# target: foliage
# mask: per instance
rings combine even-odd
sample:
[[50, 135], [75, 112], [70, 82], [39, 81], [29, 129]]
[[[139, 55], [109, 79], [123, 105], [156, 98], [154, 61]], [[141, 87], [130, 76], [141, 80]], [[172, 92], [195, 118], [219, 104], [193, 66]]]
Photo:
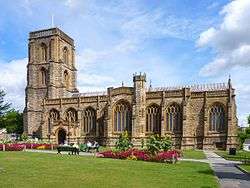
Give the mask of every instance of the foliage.
[[10, 108], [10, 104], [4, 101], [4, 98], [6, 94], [4, 91], [5, 90], [0, 90], [0, 117], [4, 115], [9, 109]]
[[180, 152], [176, 150], [164, 151], [159, 152], [154, 155], [151, 155], [148, 151], [136, 149], [134, 147], [133, 149], [129, 149], [125, 151], [115, 151], [109, 150], [111, 151], [106, 151], [98, 153], [98, 157], [110, 158], [119, 159], [140, 160], [145, 161], [164, 162], [172, 162], [172, 160], [177, 161], [178, 157], [180, 157]]
[[116, 143], [115, 146], [115, 148], [119, 151], [123, 151], [128, 150], [128, 149], [133, 147], [133, 146], [128, 135], [128, 133], [129, 132], [125, 131], [119, 136], [119, 138]]
[[146, 145], [147, 149], [151, 154], [156, 155], [158, 152], [163, 151], [167, 151], [171, 149], [172, 147], [172, 142], [170, 137], [164, 137], [162, 138], [158, 135], [152, 135], [147, 141]]
[[245, 141], [245, 139], [249, 139], [250, 137], [250, 127], [246, 127], [248, 128], [245, 128], [245, 130], [241, 131], [238, 132], [238, 139], [240, 143], [240, 147], [242, 150], [243, 144]]
[[248, 126], [250, 126], [250, 116], [249, 114], [247, 118]]
[[27, 141], [28, 139], [28, 135], [25, 133], [24, 132], [21, 136], [21, 140], [23, 141]]
[[18, 111], [11, 109], [11, 110], [5, 113], [0, 119], [0, 124], [1, 128], [6, 128], [8, 133], [13, 133], [22, 134], [23, 132], [23, 114]]
[[7, 137], [5, 138], [0, 140], [0, 144], [7, 144], [12, 142], [13, 141], [9, 139], [11, 138]]
[[141, 142], [141, 148], [143, 149], [145, 144], [144, 141], [144, 139], [142, 139]]
[[180, 152], [176, 150], [171, 150], [173, 151], [163, 151], [156, 154], [156, 156], [154, 156], [151, 160], [158, 162], [175, 162], [179, 159], [177, 158], [180, 157]]
[[250, 152], [248, 151], [246, 151], [240, 150], [236, 152], [236, 155], [229, 155], [229, 152], [227, 151], [217, 151], [216, 154], [217, 154], [224, 158], [228, 160], [239, 161], [241, 161], [247, 158], [248, 159], [250, 159]]
[[[5, 150], [8, 151], [21, 151], [25, 149], [30, 149], [47, 150], [51, 150], [52, 148], [52, 144], [45, 144], [29, 143], [11, 143], [9, 144], [5, 144]], [[3, 150], [3, 144], [0, 144], [0, 151]], [[56, 145], [53, 145], [53, 148], [56, 148]]]

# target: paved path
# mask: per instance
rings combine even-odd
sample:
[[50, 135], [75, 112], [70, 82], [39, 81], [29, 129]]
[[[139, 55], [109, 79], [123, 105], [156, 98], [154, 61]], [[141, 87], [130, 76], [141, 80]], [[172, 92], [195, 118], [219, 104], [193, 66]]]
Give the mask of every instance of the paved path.
[[204, 151], [205, 155], [206, 155], [211, 167], [214, 171], [219, 180], [220, 184], [222, 188], [250, 188], [250, 176], [246, 174], [241, 171], [235, 166], [238, 162], [239, 165], [239, 162], [234, 161], [230, 161], [226, 160], [213, 152], [214, 151]]
[[[57, 151], [55, 150], [37, 150], [33, 149], [35, 150], [31, 149], [27, 149], [24, 151], [29, 152], [44, 153], [48, 153], [57, 154]], [[79, 155], [84, 156], [93, 156], [96, 154], [92, 153], [84, 152], [79, 152]], [[61, 151], [61, 154], [66, 155], [64, 154], [68, 155], [69, 152], [63, 151]]]

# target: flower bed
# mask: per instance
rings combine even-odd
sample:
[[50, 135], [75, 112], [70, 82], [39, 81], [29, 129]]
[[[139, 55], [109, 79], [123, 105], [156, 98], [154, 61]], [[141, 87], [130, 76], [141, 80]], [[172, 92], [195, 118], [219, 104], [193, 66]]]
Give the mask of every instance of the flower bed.
[[148, 152], [144, 150], [134, 149], [129, 149], [125, 151], [113, 151], [109, 150], [109, 151], [100, 152], [96, 155], [99, 157], [107, 158], [122, 159], [126, 159], [139, 160], [146, 161], [165, 162], [172, 162], [173, 160], [177, 161], [180, 156], [180, 152], [176, 150], [164, 151], [160, 152], [155, 155], [152, 155]]
[[[25, 149], [36, 149], [47, 150], [51, 150], [53, 147], [56, 148], [56, 145], [48, 144], [40, 144], [32, 143], [34, 144], [30, 143], [14, 143], [10, 144], [5, 144], [5, 151], [21, 151]], [[0, 151], [4, 150], [3, 149], [3, 144], [0, 144]]]
[[[44, 144], [30, 143], [25, 143], [26, 149], [50, 149], [48, 150], [52, 149], [52, 144]], [[57, 146], [53, 145], [55, 149], [55, 147]]]
[[[25, 147], [25, 145], [23, 144], [5, 144], [5, 151], [22, 151]], [[2, 152], [3, 148], [3, 144], [0, 144], [0, 149]]]

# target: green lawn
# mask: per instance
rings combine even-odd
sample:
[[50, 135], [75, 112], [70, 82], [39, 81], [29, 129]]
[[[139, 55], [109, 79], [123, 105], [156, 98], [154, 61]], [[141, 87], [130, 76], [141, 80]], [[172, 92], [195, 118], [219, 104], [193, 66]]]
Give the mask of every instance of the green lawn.
[[240, 160], [240, 158], [250, 158], [250, 152], [245, 151], [241, 150], [239, 151], [238, 152], [237, 150], [236, 155], [230, 155], [229, 156], [228, 151], [216, 151], [216, 155], [217, 154], [224, 158], [228, 160]]
[[184, 162], [179, 162], [176, 164], [168, 164], [148, 162], [139, 161], [119, 160], [99, 158], [76, 156], [60, 155], [41, 153], [15, 152], [0, 152], [0, 186], [5, 188], [10, 187], [54, 187], [52, 188], [61, 187], [117, 187], [146, 187], [188, 187], [192, 188], [197, 187], [210, 188], [218, 187], [218, 183], [213, 173], [208, 164], [204, 163]]
[[250, 172], [250, 164], [241, 164], [240, 167], [247, 171], [249, 174]]
[[194, 159], [206, 159], [206, 157], [203, 151], [201, 150], [184, 150], [182, 151], [183, 155], [183, 158]]

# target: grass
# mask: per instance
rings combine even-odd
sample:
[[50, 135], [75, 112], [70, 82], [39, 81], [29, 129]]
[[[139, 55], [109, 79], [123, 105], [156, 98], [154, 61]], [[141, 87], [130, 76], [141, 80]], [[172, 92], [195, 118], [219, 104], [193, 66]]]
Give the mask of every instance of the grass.
[[203, 151], [201, 150], [184, 150], [182, 151], [183, 155], [183, 158], [194, 159], [206, 159], [206, 157]]
[[247, 171], [249, 174], [250, 172], [250, 164], [241, 164], [240, 167]]
[[139, 161], [119, 160], [99, 158], [76, 156], [60, 155], [41, 153], [15, 152], [0, 152], [0, 187], [20, 187], [24, 188], [29, 187], [61, 187], [89, 187], [93, 188], [98, 187], [135, 187], [139, 188], [156, 187], [188, 187], [192, 188], [197, 187], [210, 188], [218, 187], [218, 183], [213, 173], [208, 164], [195, 162], [179, 162], [176, 164], [168, 164], [147, 162]]
[[229, 155], [229, 152], [227, 151], [216, 151], [216, 155], [217, 154], [224, 158], [228, 160], [232, 160], [236, 161], [243, 160], [240, 158], [249, 158], [250, 160], [250, 152], [241, 150], [240, 150], [236, 152], [236, 155]]

